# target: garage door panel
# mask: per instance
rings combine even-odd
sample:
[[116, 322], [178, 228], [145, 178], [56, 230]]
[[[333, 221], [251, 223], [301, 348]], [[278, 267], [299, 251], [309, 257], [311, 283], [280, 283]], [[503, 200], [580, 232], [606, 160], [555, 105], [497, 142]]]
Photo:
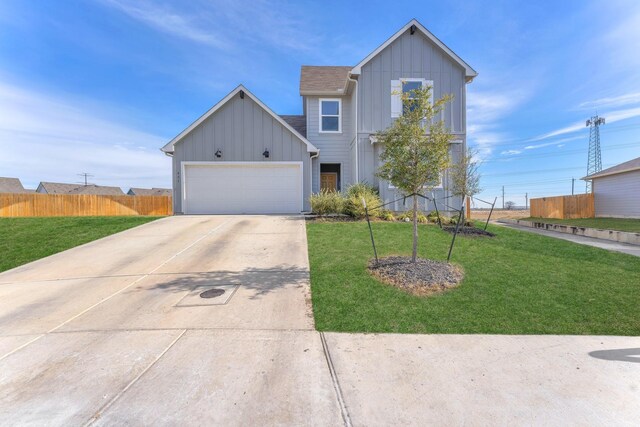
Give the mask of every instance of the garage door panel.
[[184, 168], [185, 191], [184, 200], [184, 212], [197, 214], [216, 213], [224, 214], [245, 213], [299, 213], [302, 209], [303, 190], [302, 185], [302, 164], [298, 162], [284, 163], [246, 162], [223, 164], [219, 163], [207, 164], [185, 164]]

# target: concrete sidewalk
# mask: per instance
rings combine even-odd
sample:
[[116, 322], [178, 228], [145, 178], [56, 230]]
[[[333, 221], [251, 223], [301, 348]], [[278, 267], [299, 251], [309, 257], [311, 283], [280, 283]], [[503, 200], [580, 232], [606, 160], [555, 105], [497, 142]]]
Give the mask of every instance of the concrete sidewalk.
[[[258, 216], [186, 216], [162, 219], [0, 274], [0, 419], [3, 425], [331, 425], [502, 425], [525, 424], [576, 425], [633, 425], [640, 417], [640, 337], [485, 336], [318, 333], [314, 328], [310, 299], [305, 221], [298, 217]], [[203, 300], [198, 294], [215, 286], [228, 290], [222, 299]]]
[[551, 231], [533, 228], [507, 223], [496, 221], [492, 221], [492, 224], [546, 236], [569, 241], [580, 244], [632, 255], [640, 257], [640, 246], [616, 242], [610, 240], [606, 240]]

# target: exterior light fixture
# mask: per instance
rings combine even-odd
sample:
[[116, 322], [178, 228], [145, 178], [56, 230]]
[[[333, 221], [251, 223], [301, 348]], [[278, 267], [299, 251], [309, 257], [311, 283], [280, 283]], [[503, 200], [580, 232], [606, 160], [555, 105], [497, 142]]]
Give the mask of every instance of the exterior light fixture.
[[269, 150], [268, 149], [264, 149], [266, 150], [261, 154], [266, 158], [269, 158], [270, 154]]
[[215, 157], [217, 158], [221, 158], [222, 157], [222, 153], [220, 149], [218, 149], [215, 153]]
[[245, 94], [243, 90], [240, 90], [239, 94], [241, 99], [244, 99]]
[[413, 25], [411, 25], [410, 29], [410, 33], [412, 36], [415, 32], [417, 28], [415, 24]]

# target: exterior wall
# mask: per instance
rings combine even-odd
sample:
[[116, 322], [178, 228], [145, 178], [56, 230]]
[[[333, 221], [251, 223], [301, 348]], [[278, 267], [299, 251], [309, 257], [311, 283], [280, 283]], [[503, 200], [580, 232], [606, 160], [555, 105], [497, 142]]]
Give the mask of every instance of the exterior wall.
[[[327, 163], [341, 164], [341, 178], [342, 190], [346, 189], [355, 179], [352, 152], [355, 135], [354, 94], [341, 97], [337, 96], [333, 97], [325, 96], [321, 97], [315, 96], [304, 96], [305, 109], [307, 113], [307, 140], [320, 150], [319, 158], [313, 160], [313, 169], [312, 192], [318, 192], [320, 185], [320, 163]], [[324, 98], [338, 98], [342, 100], [342, 116], [341, 133], [319, 133], [319, 100]]]
[[[280, 161], [302, 161], [304, 178], [304, 209], [308, 210], [311, 185], [310, 168], [311, 161], [305, 143], [264, 110], [247, 95], [242, 100], [237, 94], [217, 111], [189, 133], [176, 145], [173, 157], [173, 179], [174, 213], [182, 213], [182, 203], [181, 161], [255, 161], [259, 162]], [[269, 149], [270, 157], [266, 160], [262, 154], [265, 149]], [[222, 158], [216, 158], [214, 153], [219, 149], [222, 153]], [[220, 183], [220, 189], [224, 189], [224, 183]]]
[[593, 185], [595, 209], [595, 213], [596, 217], [619, 217], [640, 218], [640, 199], [638, 195], [640, 192], [640, 170], [597, 178], [593, 180]]
[[[393, 189], [389, 189], [387, 183], [379, 182], [375, 175], [379, 165], [379, 146], [370, 143], [369, 136], [388, 127], [392, 123], [391, 110], [391, 81], [403, 78], [422, 78], [433, 81], [433, 95], [436, 100], [446, 94], [455, 96], [441, 115], [446, 125], [460, 142], [451, 145], [452, 161], [458, 161], [466, 145], [466, 93], [465, 70], [417, 30], [412, 36], [408, 30], [362, 67], [358, 82], [358, 158], [359, 180], [379, 187], [381, 196], [386, 203], [401, 196]], [[462, 201], [444, 198], [450, 196], [446, 189], [448, 185], [448, 174], [444, 174], [443, 189], [435, 191], [439, 203], [448, 203], [452, 208], [459, 209]], [[403, 207], [399, 201], [392, 210], [407, 210], [410, 206]], [[421, 207], [429, 212], [434, 207], [430, 203]]]

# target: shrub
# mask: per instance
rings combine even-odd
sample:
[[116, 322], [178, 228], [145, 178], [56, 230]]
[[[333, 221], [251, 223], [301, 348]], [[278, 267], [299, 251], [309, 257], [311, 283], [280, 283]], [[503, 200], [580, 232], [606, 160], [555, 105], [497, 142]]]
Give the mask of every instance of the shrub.
[[396, 218], [392, 212], [387, 210], [383, 210], [381, 214], [380, 213], [380, 218], [384, 220], [385, 221], [395, 221]]
[[441, 224], [447, 224], [449, 223], [449, 219], [438, 212], [438, 213], [435, 211], [431, 211], [427, 216], [428, 221], [434, 223], [438, 223], [438, 219], [439, 220]]
[[337, 214], [342, 214], [345, 210], [345, 199], [340, 192], [323, 190], [320, 193], [312, 194], [310, 198], [311, 209], [313, 213], [320, 215]]
[[[413, 220], [413, 215], [412, 211], [406, 211], [401, 214], [398, 217], [399, 220], [408, 222]], [[417, 217], [418, 222], [421, 223], [428, 223], [427, 216], [426, 216], [420, 212], [418, 212]]]
[[365, 217], [365, 210], [362, 201], [363, 197], [365, 199], [370, 217], [378, 217], [382, 214], [382, 209], [380, 206], [382, 203], [377, 191], [372, 187], [366, 184], [359, 183], [351, 186], [346, 190], [347, 198], [345, 208], [345, 212], [355, 218], [361, 219]]

